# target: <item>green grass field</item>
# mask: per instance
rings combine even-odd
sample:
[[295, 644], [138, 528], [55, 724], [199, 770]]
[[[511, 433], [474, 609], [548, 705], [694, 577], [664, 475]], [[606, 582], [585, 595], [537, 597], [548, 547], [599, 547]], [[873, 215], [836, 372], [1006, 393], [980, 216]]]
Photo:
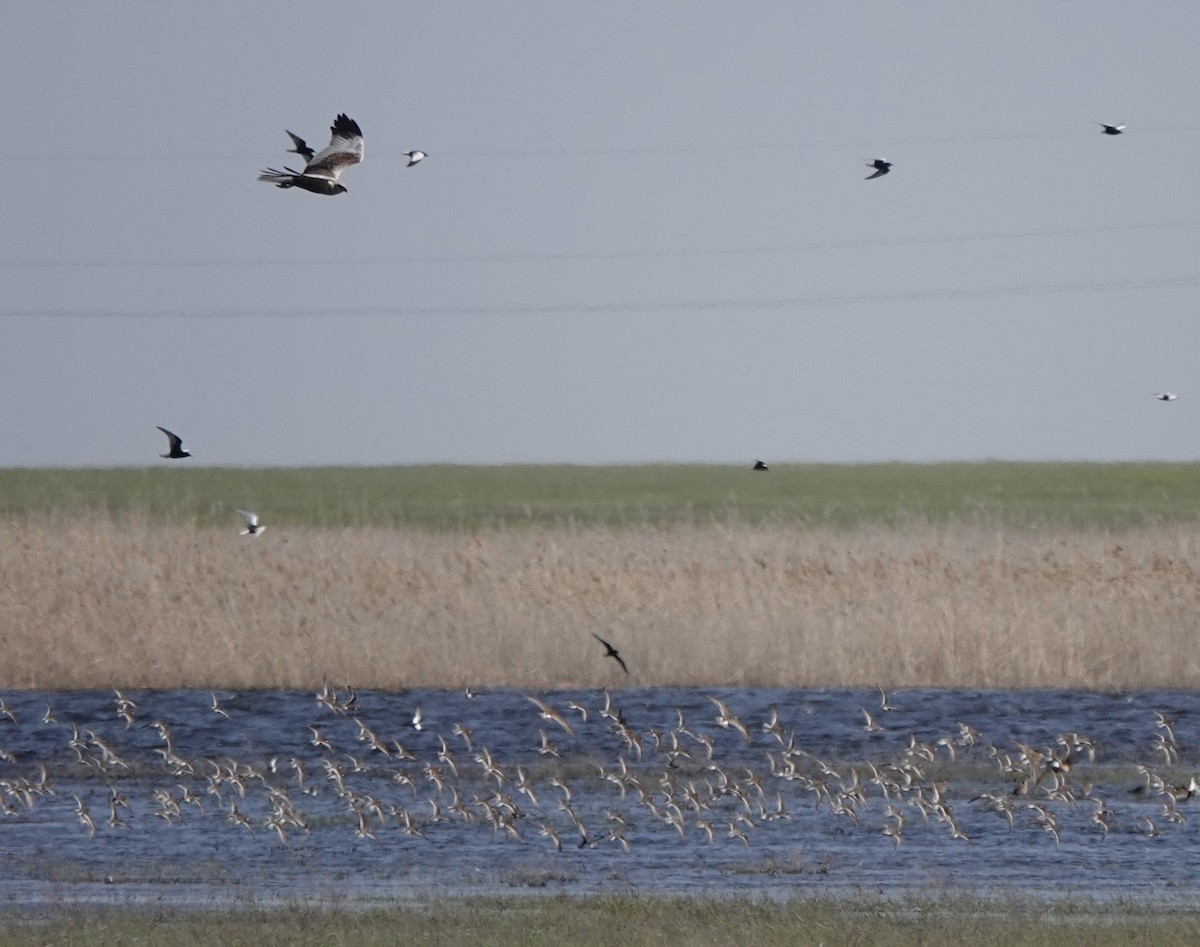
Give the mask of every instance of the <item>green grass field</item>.
[[0, 514], [69, 513], [141, 514], [153, 519], [209, 525], [228, 523], [235, 507], [257, 510], [265, 522], [333, 528], [375, 526], [453, 531], [534, 525], [659, 525], [673, 522], [824, 525], [839, 528], [964, 520], [1018, 528], [1064, 525], [1121, 528], [1200, 519], [1200, 464], [962, 463], [940, 464], [774, 465], [769, 473], [753, 473], [747, 466], [653, 465], [618, 467], [548, 466], [451, 466], [243, 469], [164, 465], [147, 468], [0, 470]]
[[232, 945], [392, 945], [494, 944], [547, 945], [714, 945], [896, 945], [973, 945], [977, 947], [1079, 944], [1101, 947], [1135, 944], [1169, 947], [1195, 944], [1200, 928], [1196, 915], [1156, 912], [1144, 907], [1080, 908], [1019, 904], [921, 902], [905, 906], [858, 898], [836, 903], [800, 900], [781, 903], [718, 899], [643, 898], [633, 897], [480, 899], [435, 901], [411, 907], [374, 910], [291, 910], [185, 914], [148, 911], [100, 911], [7, 925], [3, 943], [15, 945]]

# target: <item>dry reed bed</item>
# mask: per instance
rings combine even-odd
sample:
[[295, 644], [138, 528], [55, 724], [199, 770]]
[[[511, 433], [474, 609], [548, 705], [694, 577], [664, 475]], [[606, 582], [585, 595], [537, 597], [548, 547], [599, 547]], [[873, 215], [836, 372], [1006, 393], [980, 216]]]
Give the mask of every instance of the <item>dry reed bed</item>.
[[[769, 527], [668, 526], [624, 529], [602, 527], [454, 534], [378, 529], [278, 529], [252, 540], [234, 532], [94, 517], [68, 521], [53, 517], [16, 520], [0, 529], [2, 687], [48, 689], [99, 687], [313, 688], [323, 679], [394, 690], [412, 686], [549, 688], [606, 685], [950, 686], [1195, 687], [1200, 680], [1198, 546], [1187, 526], [1170, 525], [1113, 533], [1062, 530], [1022, 532], [966, 524], [893, 530], [871, 527], [845, 532]], [[592, 631], [615, 642], [633, 671], [627, 679], [590, 636]]]

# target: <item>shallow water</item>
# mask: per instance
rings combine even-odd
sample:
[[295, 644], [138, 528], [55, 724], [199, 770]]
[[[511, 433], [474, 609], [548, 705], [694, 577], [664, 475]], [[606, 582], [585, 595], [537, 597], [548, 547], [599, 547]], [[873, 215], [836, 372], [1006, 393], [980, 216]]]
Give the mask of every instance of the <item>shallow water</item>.
[[[517, 691], [360, 693], [346, 713], [320, 705], [311, 692], [216, 693], [228, 717], [213, 712], [209, 691], [131, 692], [133, 723], [125, 726], [113, 692], [3, 694], [16, 723], [0, 715], [0, 747], [16, 761], [0, 763], [5, 815], [0, 818], [0, 902], [15, 911], [68, 903], [198, 906], [314, 901], [349, 904], [460, 894], [644, 892], [780, 898], [861, 894], [1117, 899], [1193, 908], [1200, 851], [1195, 799], [1171, 805], [1152, 778], [1183, 786], [1200, 766], [1200, 695], [1189, 692], [1136, 692], [906, 690], [887, 695], [894, 710], [882, 711], [877, 691], [644, 689], [613, 693], [613, 713], [642, 745], [641, 760], [612, 719], [602, 717], [603, 691], [538, 694], [565, 716], [574, 737]], [[1065, 770], [1019, 763], [1018, 743], [1062, 758], [1073, 732], [1080, 738]], [[721, 698], [748, 729], [749, 744], [733, 727], [719, 727], [712, 696]], [[986, 792], [1012, 803], [1013, 825], [979, 796]], [[1172, 720], [1176, 758], [1169, 758], [1156, 712]], [[1095, 818], [1099, 799], [1110, 807], [1107, 836]], [[358, 721], [375, 733], [392, 756], [372, 748]], [[334, 750], [312, 745], [310, 725], [318, 727]], [[540, 728], [561, 755], [540, 754]], [[776, 734], [763, 730], [773, 706], [780, 722]], [[1037, 775], [1019, 796], [1020, 771]], [[868, 732], [862, 707], [882, 729]], [[499, 770], [485, 774], [485, 748]], [[398, 760], [395, 739], [415, 758]], [[166, 723], [170, 747], [151, 723]], [[970, 746], [959, 722], [979, 733]], [[519, 766], [533, 795], [519, 791]], [[900, 825], [901, 844], [882, 831]], [[423, 730], [410, 724], [420, 706]], [[455, 729], [468, 728], [473, 749]], [[568, 700], [588, 710], [586, 722]]]

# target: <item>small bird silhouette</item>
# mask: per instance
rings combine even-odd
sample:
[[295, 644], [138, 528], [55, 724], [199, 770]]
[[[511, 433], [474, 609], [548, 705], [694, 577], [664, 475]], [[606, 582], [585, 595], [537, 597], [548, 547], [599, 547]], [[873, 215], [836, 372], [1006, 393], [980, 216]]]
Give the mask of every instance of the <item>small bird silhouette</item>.
[[179, 459], [191, 456], [190, 452], [183, 449], [182, 444], [182, 440], [179, 436], [160, 426], [156, 428], [161, 431], [168, 437], [169, 443], [169, 452], [159, 456], [169, 459]]
[[422, 161], [428, 155], [424, 152], [419, 150], [414, 150], [403, 154], [409, 159], [406, 167], [411, 167]]
[[594, 633], [591, 634], [606, 648], [605, 657], [613, 657], [627, 675], [629, 673], [627, 665], [613, 645]]
[[266, 527], [259, 524], [257, 515], [252, 512], [238, 509], [234, 511], [239, 514], [245, 522], [246, 528], [239, 535], [258, 535], [265, 531]]
[[1178, 400], [1178, 395], [1171, 392], [1161, 392], [1153, 394], [1157, 400], [1164, 401], [1171, 401]]
[[1113, 136], [1123, 134], [1125, 129], [1127, 126], [1124, 124], [1114, 125], [1101, 122], [1097, 122], [1102, 128], [1102, 134]]
[[880, 177], [889, 173], [893, 165], [893, 163], [881, 158], [877, 158], [867, 164], [867, 166], [875, 169], [874, 173], [866, 178], [868, 180]]
[[768, 471], [769, 469], [767, 464], [760, 460], [756, 460], [752, 469], [756, 471]]
[[295, 153], [304, 158], [306, 162], [310, 161], [314, 156], [315, 152], [302, 138], [287, 130], [287, 133], [294, 143], [295, 147], [288, 150], [288, 153]]

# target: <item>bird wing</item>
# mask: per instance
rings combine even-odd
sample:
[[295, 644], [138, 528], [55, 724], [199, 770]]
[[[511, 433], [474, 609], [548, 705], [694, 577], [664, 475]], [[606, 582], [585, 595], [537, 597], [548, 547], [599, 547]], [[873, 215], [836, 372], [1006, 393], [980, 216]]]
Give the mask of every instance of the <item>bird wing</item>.
[[344, 114], [339, 114], [331, 127], [332, 138], [329, 145], [310, 159], [304, 170], [305, 174], [337, 180], [344, 169], [363, 160], [364, 152], [364, 142], [359, 125]]
[[168, 437], [169, 442], [169, 446], [171, 450], [182, 447], [182, 440], [179, 436], [168, 430], [160, 426], [155, 426]]
[[256, 514], [252, 512], [238, 509], [234, 511], [241, 516], [248, 526], [258, 526], [258, 519]]

